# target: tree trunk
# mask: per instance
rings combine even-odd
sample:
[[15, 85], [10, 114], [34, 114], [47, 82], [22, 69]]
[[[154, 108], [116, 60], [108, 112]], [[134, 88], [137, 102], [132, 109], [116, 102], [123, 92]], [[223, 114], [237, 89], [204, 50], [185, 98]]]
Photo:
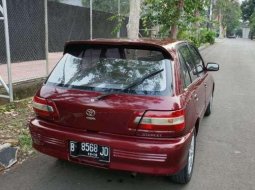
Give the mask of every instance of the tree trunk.
[[175, 40], [177, 39], [178, 31], [178, 26], [177, 24], [182, 13], [184, 5], [184, 0], [179, 0], [177, 7], [177, 16], [176, 21], [171, 27], [170, 34], [170, 38]]
[[195, 26], [196, 30], [199, 30], [200, 26], [200, 22], [198, 20], [200, 16], [200, 13], [198, 9], [195, 11], [195, 16], [197, 20], [196, 19]]
[[129, 21], [127, 27], [128, 38], [131, 39], [138, 39], [139, 37], [139, 32], [140, 16], [140, 12], [141, 0], [130, 0], [130, 6]]
[[220, 9], [219, 14], [219, 38], [224, 38], [224, 29], [222, 21], [223, 20], [222, 16], [223, 17]]
[[200, 17], [200, 13], [198, 9], [196, 9], [195, 12], [195, 16], [197, 20], [196, 21], [194, 27], [195, 25], [196, 38], [199, 42], [200, 29], [199, 31], [200, 26], [199, 17]]
[[177, 38], [178, 31], [178, 27], [177, 24], [175, 24], [171, 26], [170, 37], [172, 39], [176, 40]]

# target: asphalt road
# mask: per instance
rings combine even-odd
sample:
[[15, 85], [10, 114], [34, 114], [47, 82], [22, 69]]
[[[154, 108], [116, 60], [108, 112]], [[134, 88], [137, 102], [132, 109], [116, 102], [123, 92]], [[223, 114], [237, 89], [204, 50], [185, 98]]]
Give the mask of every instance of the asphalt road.
[[50, 190], [68, 190], [72, 189], [93, 190], [116, 190], [134, 189], [145, 190], [161, 190], [168, 189], [179, 190], [183, 189], [196, 190], [255, 190], [255, 41], [236, 39], [226, 39], [202, 51], [206, 61], [216, 62], [220, 64], [220, 72], [213, 73], [216, 83], [216, 88], [214, 100], [214, 107], [212, 115], [202, 121], [197, 139], [197, 145], [195, 165], [193, 177], [190, 183], [185, 186], [173, 184], [163, 177], [150, 176], [138, 174], [135, 178], [131, 177], [130, 173], [99, 169], [58, 161], [53, 158], [39, 154], [34, 158], [29, 159], [23, 164], [12, 169], [8, 172], [0, 176], [0, 189], [3, 190], [37, 190], [41, 189]]

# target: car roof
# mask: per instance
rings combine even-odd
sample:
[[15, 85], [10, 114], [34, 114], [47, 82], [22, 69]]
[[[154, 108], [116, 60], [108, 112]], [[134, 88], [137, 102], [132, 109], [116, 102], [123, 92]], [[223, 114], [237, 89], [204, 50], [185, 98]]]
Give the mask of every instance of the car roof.
[[66, 52], [67, 47], [79, 45], [121, 45], [134, 46], [153, 47], [160, 49], [163, 51], [168, 53], [171, 57], [172, 59], [172, 56], [170, 52], [173, 51], [173, 50], [177, 44], [183, 43], [183, 41], [177, 41], [170, 39], [150, 39], [142, 38], [133, 40], [120, 38], [121, 39], [96, 39], [88, 40], [74, 41], [70, 41], [66, 42], [65, 47], [65, 51], [63, 52]]
[[175, 46], [175, 45], [180, 43], [184, 41], [178, 41], [171, 39], [168, 38], [164, 39], [160, 39], [142, 38], [136, 39], [118, 38], [109, 39], [105, 38], [99, 38], [97, 39], [88, 40], [72, 41], [67, 41], [66, 44], [85, 44], [89, 43], [100, 44], [115, 44], [113, 45], [120, 44], [120, 45], [122, 44], [126, 45], [127, 44], [148, 44], [160, 46], [164, 47], [167, 46]]

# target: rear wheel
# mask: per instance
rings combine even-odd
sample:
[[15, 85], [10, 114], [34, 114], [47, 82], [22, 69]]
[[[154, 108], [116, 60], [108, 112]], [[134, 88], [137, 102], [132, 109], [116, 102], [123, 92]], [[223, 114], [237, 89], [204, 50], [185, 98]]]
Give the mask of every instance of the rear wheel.
[[178, 173], [172, 176], [170, 176], [170, 178], [173, 182], [181, 184], [187, 184], [190, 180], [192, 175], [194, 163], [195, 156], [196, 140], [195, 130], [192, 135], [192, 139], [190, 145], [188, 154], [187, 163], [185, 167]]
[[205, 116], [209, 116], [211, 114], [212, 110], [213, 96], [212, 94], [210, 97], [210, 100], [205, 112]]

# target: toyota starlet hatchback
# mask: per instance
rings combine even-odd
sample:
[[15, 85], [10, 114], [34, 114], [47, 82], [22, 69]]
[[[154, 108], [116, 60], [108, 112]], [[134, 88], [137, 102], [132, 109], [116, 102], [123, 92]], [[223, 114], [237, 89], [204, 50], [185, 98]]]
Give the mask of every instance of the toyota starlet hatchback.
[[37, 116], [31, 120], [29, 125], [34, 148], [43, 153], [54, 157], [72, 162], [108, 169], [169, 176], [176, 183], [188, 183], [191, 177], [194, 163], [195, 151], [195, 142], [200, 122], [204, 115], [210, 115], [215, 86], [212, 76], [207, 71], [218, 71], [219, 67], [216, 63], [205, 64], [196, 47], [187, 42], [177, 42], [157, 40], [93, 40], [89, 41], [74, 41], [66, 43], [63, 56], [45, 82], [33, 98], [33, 108]]

